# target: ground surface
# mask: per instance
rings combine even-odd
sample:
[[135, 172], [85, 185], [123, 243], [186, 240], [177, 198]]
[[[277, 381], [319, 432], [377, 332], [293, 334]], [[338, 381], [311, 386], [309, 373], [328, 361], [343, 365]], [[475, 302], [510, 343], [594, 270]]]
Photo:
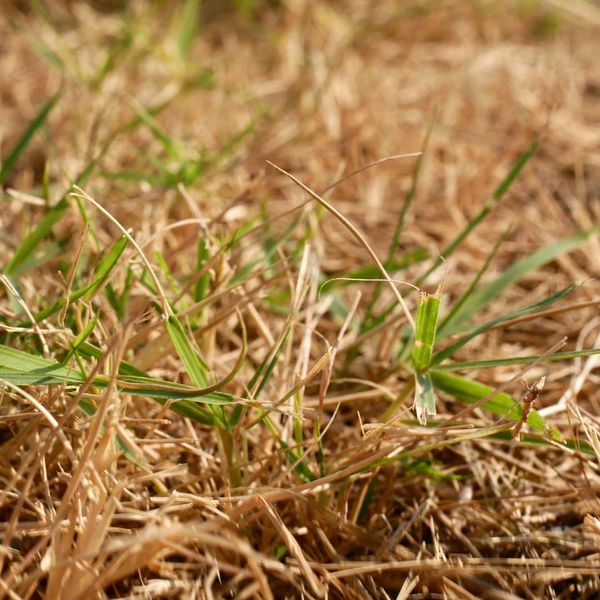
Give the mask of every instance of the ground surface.
[[[0, 598], [90, 599], [95, 598], [596, 598], [600, 589], [600, 457], [598, 371], [600, 275], [600, 8], [593, 2], [320, 1], [251, 2], [4, 2], [0, 11], [1, 264], [3, 289], [0, 307], [0, 574]], [[289, 172], [321, 198], [310, 194], [267, 161]], [[424, 405], [433, 401], [438, 414], [426, 414]]]

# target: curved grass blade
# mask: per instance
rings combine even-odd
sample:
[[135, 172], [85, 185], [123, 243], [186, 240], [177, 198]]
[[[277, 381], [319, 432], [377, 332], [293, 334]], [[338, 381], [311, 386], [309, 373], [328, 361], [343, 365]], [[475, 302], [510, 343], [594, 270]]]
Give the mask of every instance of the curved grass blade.
[[[197, 401], [216, 407], [230, 404], [234, 401], [232, 395], [221, 392], [202, 393], [194, 387], [153, 378], [144, 374], [139, 376], [131, 375], [120, 376], [116, 383], [117, 388], [124, 393], [152, 398], [162, 404], [169, 403], [170, 408], [184, 416], [205, 424], [214, 424], [214, 416], [199, 405]], [[45, 358], [8, 347], [0, 344], [0, 377], [16, 385], [82, 385], [87, 379], [86, 375], [72, 368]], [[106, 376], [98, 376], [93, 379], [93, 386], [105, 389], [110, 383], [110, 378]], [[80, 348], [86, 350], [89, 344], [83, 342]]]

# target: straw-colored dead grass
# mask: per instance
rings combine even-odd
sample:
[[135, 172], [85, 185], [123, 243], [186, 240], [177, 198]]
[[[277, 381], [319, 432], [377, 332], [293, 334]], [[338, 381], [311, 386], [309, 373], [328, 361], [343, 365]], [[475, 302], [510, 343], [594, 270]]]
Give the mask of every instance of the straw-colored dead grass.
[[[255, 406], [246, 405], [231, 436], [185, 418], [150, 399], [119, 391], [115, 366], [123, 359], [163, 380], [188, 382], [148, 287], [136, 282], [120, 315], [103, 292], [73, 309], [79, 328], [99, 316], [89, 341], [104, 350], [95, 368], [113, 379], [109, 387], [34, 386], [4, 387], [0, 412], [0, 598], [75, 600], [95, 598], [595, 598], [600, 590], [600, 491], [597, 356], [534, 366], [525, 379], [548, 378], [538, 403], [563, 435], [589, 442], [596, 455], [484, 437], [483, 428], [503, 423], [500, 417], [476, 409], [457, 427], [441, 431], [412, 424], [409, 397], [391, 422], [381, 423], [384, 411], [402, 390], [406, 377], [395, 368], [394, 347], [406, 323], [399, 306], [384, 326], [361, 338], [349, 324], [353, 311], [362, 316], [374, 283], [335, 288], [352, 310], [346, 322], [334, 313], [321, 277], [341, 277], [373, 262], [335, 216], [307, 202], [306, 193], [266, 163], [272, 161], [318, 192], [354, 169], [391, 154], [418, 152], [435, 110], [438, 117], [401, 242], [401, 252], [424, 248], [434, 257], [469, 223], [521, 151], [539, 136], [542, 148], [481, 228], [423, 284], [431, 292], [443, 281], [445, 306], [463, 293], [509, 224], [511, 228], [485, 281], [533, 250], [596, 224], [600, 218], [600, 64], [597, 59], [598, 7], [584, 2], [287, 1], [265, 5], [248, 19], [209, 2], [187, 60], [178, 51], [181, 3], [128, 2], [128, 12], [77, 2], [46, 2], [47, 19], [25, 2], [1, 9], [0, 132], [4, 157], [46, 98], [63, 88], [44, 135], [37, 135], [4, 185], [0, 255], [6, 265], [26, 234], [45, 214], [42, 183], [47, 162], [52, 205], [95, 156], [99, 165], [81, 187], [129, 229], [157, 270], [166, 293], [184, 319], [192, 302], [186, 294], [204, 272], [195, 272], [198, 237], [208, 239], [210, 286], [203, 312], [193, 314], [196, 343], [217, 382], [231, 371], [244, 347], [235, 309], [242, 309], [249, 337], [244, 365], [225, 389], [240, 399], [249, 397], [252, 373], [280, 341], [282, 353]], [[538, 300], [578, 279], [587, 281], [566, 303], [578, 306], [497, 328], [469, 343], [456, 357], [465, 360], [540, 354], [565, 334], [572, 349], [598, 346], [599, 240], [594, 238], [529, 275], [492, 302], [477, 322]], [[70, 196], [70, 206], [53, 230], [57, 256], [18, 277], [20, 304], [8, 288], [0, 305], [4, 344], [30, 351], [43, 336], [49, 358], [62, 359], [77, 332], [53, 316], [32, 331], [21, 305], [35, 313], [66, 294], [75, 277], [90, 278], [97, 258], [121, 233], [91, 204]], [[387, 161], [344, 181], [326, 197], [364, 236], [380, 258], [386, 254], [416, 158]], [[174, 173], [182, 164], [148, 127], [128, 127], [140, 106], [149, 111], [164, 104], [154, 119], [190, 160], [200, 151], [215, 159], [204, 175], [188, 183], [116, 177], [120, 173], [160, 174], [151, 162], [158, 157]], [[117, 293], [125, 285], [128, 267], [140, 278], [140, 256], [129, 247], [109, 279]], [[521, 372], [516, 366], [470, 371], [469, 376], [495, 387]], [[278, 216], [282, 217], [252, 231], [229, 249], [224, 244], [235, 229]], [[441, 394], [437, 414], [444, 420], [464, 407]], [[97, 412], [89, 417], [76, 406], [81, 397], [97, 400]], [[416, 263], [397, 275], [411, 284], [425, 269]], [[221, 157], [222, 147], [251, 123], [253, 129]], [[303, 460], [318, 476], [304, 481], [296, 466]], [[90, 273], [69, 272], [79, 251]], [[279, 444], [272, 428], [297, 454], [297, 465]], [[232, 279], [255, 258], [257, 262], [233, 288]], [[173, 279], [160, 271], [156, 250], [163, 255]], [[302, 446], [297, 448], [298, 407], [302, 407]], [[289, 238], [265, 259], [266, 248], [285, 235]], [[408, 459], [385, 461], [404, 449], [414, 451]], [[395, 300], [384, 286], [379, 306]], [[508, 391], [518, 399], [524, 388], [514, 382]], [[327, 472], [318, 473], [321, 443]], [[271, 429], [259, 420], [269, 410]], [[414, 313], [416, 294], [406, 300]], [[93, 220], [87, 233], [83, 213]]]

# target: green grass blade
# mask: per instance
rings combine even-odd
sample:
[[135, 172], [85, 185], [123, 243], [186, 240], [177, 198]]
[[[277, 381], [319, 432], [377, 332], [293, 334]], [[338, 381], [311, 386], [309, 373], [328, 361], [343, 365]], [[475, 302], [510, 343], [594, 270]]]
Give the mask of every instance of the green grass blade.
[[458, 350], [475, 337], [497, 325], [514, 318], [527, 314], [532, 313], [557, 301], [570, 293], [579, 286], [577, 284], [572, 284], [566, 288], [536, 303], [500, 316], [476, 328], [464, 336], [454, 343], [448, 346], [434, 355], [430, 365], [438, 365], [444, 360], [450, 357]]
[[[200, 272], [206, 263], [210, 258], [208, 243], [205, 237], [200, 237], [198, 241], [196, 265], [196, 271]], [[198, 302], [204, 299], [208, 291], [210, 283], [210, 273], [207, 272], [200, 277], [196, 283], [194, 289], [194, 301]]]
[[53, 226], [61, 219], [69, 206], [67, 198], [63, 197], [57, 204], [53, 206], [29, 235], [25, 239], [18, 248], [13, 257], [5, 267], [5, 274], [13, 279], [22, 272], [24, 266], [30, 257], [38, 247], [42, 240], [48, 236], [52, 230]]
[[60, 92], [53, 96], [41, 107], [36, 116], [26, 129], [20, 138], [0, 166], [0, 184], [2, 184], [17, 162], [19, 158], [26, 148], [34, 135], [45, 123], [51, 111], [56, 104], [60, 96]]
[[499, 277], [478, 291], [473, 293], [454, 314], [451, 321], [446, 322], [444, 330], [445, 335], [453, 333], [464, 327], [471, 317], [500, 295], [502, 291], [525, 276], [529, 272], [534, 270], [550, 262], [562, 254], [567, 253], [575, 249], [588, 239], [590, 235], [600, 230], [600, 226], [596, 226], [554, 244], [549, 245], [532, 253], [511, 266]]
[[[206, 424], [214, 424], [214, 417], [207, 411], [198, 405], [198, 401], [216, 407], [230, 404], [233, 399], [229, 394], [218, 392], [195, 396], [195, 387], [156, 379], [143, 374], [120, 376], [117, 387], [125, 393], [152, 398], [163, 404], [169, 402], [171, 408], [180, 414]], [[37, 355], [27, 353], [4, 345], [0, 345], [0, 377], [16, 385], [82, 385], [86, 380], [86, 376], [72, 368]], [[94, 387], [105, 388], [110, 384], [110, 378], [105, 376], [96, 376], [93, 381]], [[82, 342], [79, 350], [85, 355], [89, 349], [89, 344]]]
[[412, 351], [412, 358], [413, 364], [417, 372], [424, 372], [429, 366], [433, 353], [433, 349], [435, 341], [441, 291], [438, 289], [434, 295], [421, 292], [419, 296], [416, 321], [415, 334], [415, 339]]
[[519, 157], [515, 162], [507, 175], [497, 187], [491, 196], [480, 211], [466, 226], [460, 233], [442, 252], [429, 268], [418, 280], [416, 286], [421, 283], [459, 248], [467, 237], [477, 228], [489, 213], [502, 198], [528, 162], [533, 156], [539, 145], [539, 141], [534, 141]]
[[509, 232], [509, 228], [507, 228], [497, 241], [484, 263], [471, 282], [466, 290], [456, 303], [455, 302], [451, 309], [441, 322], [438, 329], [438, 338], [443, 338], [447, 329], [451, 327], [456, 315], [474, 292], [478, 284], [482, 277], [488, 269], [496, 255], [500, 246], [505, 239]]
[[[445, 364], [436, 366], [436, 371], [453, 371], [500, 367], [530, 364], [539, 359], [539, 354], [519, 357], [490, 359], [478, 361], [469, 361]], [[587, 357], [600, 354], [600, 348], [588, 349], [577, 351], [572, 351], [560, 352], [546, 356], [543, 360], [550, 362], [556, 362]]]
[[162, 144], [166, 151], [172, 158], [178, 159], [182, 158], [175, 142], [161, 130], [150, 112], [145, 109], [142, 105], [137, 102], [130, 102], [130, 105], [137, 115], [141, 124], [145, 125], [155, 138]]
[[[381, 277], [381, 272], [378, 267], [369, 265], [355, 270], [345, 274], [342, 279], [328, 279], [322, 276], [321, 284], [321, 288], [326, 282], [328, 287], [333, 286], [338, 286], [343, 287], [353, 285], [353, 280], [375, 279], [379, 280]], [[395, 260], [391, 260], [384, 263], [384, 268], [390, 273], [404, 269], [413, 264], [424, 261], [429, 255], [426, 249], [417, 249], [417, 250], [405, 253], [399, 258]]]
[[86, 341], [89, 336], [93, 333], [97, 323], [98, 318], [97, 315], [94, 319], [90, 320], [86, 326], [82, 330], [75, 338], [72, 343], [71, 348], [62, 362], [66, 364], [70, 359]]
[[[423, 275], [418, 278], [414, 284], [418, 286], [426, 280], [429, 275], [442, 265], [444, 261], [454, 253], [477, 227], [482, 223], [485, 218], [507, 191], [536, 151], [539, 144], [536, 140], [521, 154], [505, 178], [498, 186], [478, 214], [472, 219], [452, 242], [443, 250], [441, 254], [430, 266]], [[396, 306], [396, 302], [392, 302], [374, 319], [370, 325], [372, 327], [382, 322], [389, 316]], [[407, 290], [406, 295], [410, 294], [412, 290]]]
[[[431, 377], [435, 388], [445, 392], [465, 404], [474, 404], [489, 395], [494, 394], [494, 388], [471, 379], [443, 372], [431, 370]], [[480, 407], [497, 415], [517, 422], [521, 417], [523, 409], [522, 405], [510, 395], [503, 392], [499, 392], [491, 397]], [[528, 426], [540, 433], [546, 432], [549, 428], [545, 420], [537, 411], [531, 409], [526, 422]]]
[[[247, 390], [254, 391], [253, 397], [257, 398], [267, 383], [273, 372], [277, 364], [285, 342], [290, 332], [289, 323], [269, 352], [261, 362], [255, 371], [250, 381], [247, 386]], [[231, 425], [237, 424], [241, 415], [241, 406], [237, 405], [232, 412], [229, 420]]]
[[181, 359], [188, 374], [194, 386], [201, 388], [208, 386], [208, 380], [206, 376], [208, 370], [207, 366], [197, 353], [189, 341], [181, 323], [176, 316], [172, 315], [165, 322], [167, 332], [177, 353]]
[[[81, 298], [83, 298], [88, 303], [101, 287], [111, 273], [117, 262], [127, 245], [128, 241], [124, 235], [118, 240], [100, 262], [97, 268], [92, 282], [70, 294], [68, 302], [72, 303]], [[59, 299], [59, 301], [37, 313], [35, 317], [37, 323], [49, 317], [62, 309], [65, 303], [65, 298]]]
[[[412, 175], [411, 184], [405, 195], [403, 204], [391, 241], [386, 258], [386, 262], [392, 262], [398, 250], [407, 215], [414, 199], [425, 158], [435, 123], [436, 115], [431, 118], [421, 149], [421, 153], [418, 157]], [[378, 282], [367, 307], [361, 328], [361, 332], [368, 331], [374, 308], [380, 296], [383, 289], [383, 282]], [[380, 276], [380, 271], [378, 271], [374, 277]]]
[[[27, 353], [4, 345], [0, 345], [0, 369], [12, 374], [17, 378], [29, 378], [27, 383], [31, 384], [36, 383], [74, 383], [81, 384], [85, 379], [82, 375], [72, 368], [60, 364], [37, 355]], [[18, 385], [21, 384], [9, 376], [4, 378]]]
[[186, 0], [181, 11], [180, 24], [181, 22], [179, 33], [177, 37], [177, 44], [180, 57], [183, 60], [187, 59], [189, 55], [191, 47], [198, 30], [200, 6], [200, 0]]

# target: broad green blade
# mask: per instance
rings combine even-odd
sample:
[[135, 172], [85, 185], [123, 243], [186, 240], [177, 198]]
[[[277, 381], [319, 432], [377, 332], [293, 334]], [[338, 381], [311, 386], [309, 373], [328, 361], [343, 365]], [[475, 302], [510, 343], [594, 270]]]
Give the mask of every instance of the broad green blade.
[[[124, 375], [116, 381], [117, 388], [124, 393], [152, 398], [163, 404], [169, 402], [169, 406], [178, 413], [205, 424], [214, 424], [215, 419], [209, 412], [199, 406], [198, 402], [217, 407], [230, 404], [234, 400], [229, 394], [218, 392], [202, 395], [193, 387], [145, 376]], [[17, 385], [82, 385], [86, 380], [86, 376], [71, 368], [45, 358], [0, 345], [0, 378]], [[93, 379], [93, 387], [104, 388], [110, 384], [110, 378], [106, 376], [98, 376]], [[80, 349], [87, 350], [89, 345], [83, 341]]]
[[452, 320], [446, 323], [443, 332], [445, 336], [458, 331], [479, 311], [500, 295], [505, 289], [522, 278], [528, 273], [550, 262], [562, 254], [570, 252], [578, 247], [588, 239], [590, 235], [600, 230], [600, 224], [571, 237], [540, 249], [527, 256], [511, 266], [499, 277], [478, 291], [473, 293], [453, 316]]
[[20, 138], [0, 166], [0, 184], [2, 184], [13, 168], [33, 137], [37, 130], [41, 128], [60, 97], [60, 92], [56, 94], [41, 107], [36, 116], [26, 129]]
[[[432, 369], [431, 376], [435, 388], [443, 391], [465, 404], [474, 404], [489, 395], [494, 394], [494, 388], [475, 381], [471, 379]], [[480, 407], [497, 415], [517, 422], [521, 417], [523, 410], [521, 403], [508, 394], [499, 391]], [[541, 434], [551, 430], [543, 418], [535, 409], [531, 409], [526, 422], [528, 426]]]
[[431, 361], [432, 366], [440, 364], [444, 360], [452, 356], [458, 350], [475, 337], [497, 325], [522, 315], [532, 313], [553, 303], [567, 295], [577, 288], [579, 284], [572, 284], [566, 288], [534, 304], [500, 316], [471, 331], [456, 342], [450, 345], [434, 355]]
[[441, 289], [439, 287], [435, 294], [420, 293], [418, 304], [415, 331], [415, 339], [412, 351], [412, 358], [413, 364], [417, 372], [423, 372], [428, 368], [431, 361], [436, 335], [437, 321], [440, 302]]
[[50, 376], [63, 382], [72, 383], [80, 383], [85, 380], [78, 372], [71, 368], [60, 365], [56, 362], [45, 358], [41, 356], [31, 354], [0, 344], [0, 369], [4, 370], [7, 369], [19, 373], [31, 374], [35, 377], [40, 376]]

